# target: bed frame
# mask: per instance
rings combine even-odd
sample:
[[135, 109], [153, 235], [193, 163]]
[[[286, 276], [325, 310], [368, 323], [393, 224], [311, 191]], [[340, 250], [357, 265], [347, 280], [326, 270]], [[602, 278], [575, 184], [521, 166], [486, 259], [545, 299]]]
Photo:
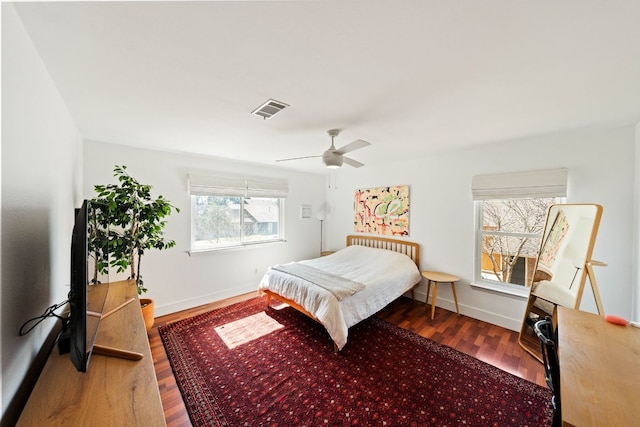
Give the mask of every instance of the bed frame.
[[[401, 253], [410, 257], [419, 269], [420, 252], [420, 248], [418, 243], [402, 240], [390, 238], [358, 235], [348, 235], [346, 238], [346, 246], [356, 245], [388, 250]], [[272, 297], [287, 304], [307, 316], [320, 323], [318, 319], [306, 310], [301, 305], [294, 301], [284, 297], [270, 290], [262, 290], [267, 296], [267, 307], [270, 307], [270, 302]], [[412, 298], [414, 298], [414, 290], [419, 284], [418, 282], [411, 290]], [[338, 347], [334, 342], [334, 351], [338, 353]]]
[[357, 245], [389, 250], [405, 254], [411, 258], [419, 269], [420, 251], [420, 247], [418, 243], [398, 239], [379, 237], [355, 235], [348, 235], [346, 238], [346, 246]]

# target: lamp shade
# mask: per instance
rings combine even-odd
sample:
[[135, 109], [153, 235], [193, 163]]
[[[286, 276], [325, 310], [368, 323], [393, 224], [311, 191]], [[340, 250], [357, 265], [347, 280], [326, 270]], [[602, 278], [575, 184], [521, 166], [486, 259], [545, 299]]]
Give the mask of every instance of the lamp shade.
[[329, 168], [339, 168], [342, 166], [343, 162], [343, 156], [335, 153], [330, 150], [327, 150], [323, 155], [323, 161], [326, 167]]

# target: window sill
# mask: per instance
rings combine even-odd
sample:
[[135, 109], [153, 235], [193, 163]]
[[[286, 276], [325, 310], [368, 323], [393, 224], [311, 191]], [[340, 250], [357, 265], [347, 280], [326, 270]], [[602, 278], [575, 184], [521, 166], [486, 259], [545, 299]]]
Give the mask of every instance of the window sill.
[[192, 249], [185, 252], [190, 256], [195, 255], [207, 254], [213, 252], [228, 251], [232, 251], [245, 250], [253, 248], [258, 248], [274, 244], [281, 243], [285, 243], [287, 239], [280, 239], [276, 240], [272, 240], [261, 242], [251, 243], [247, 243], [239, 245], [219, 247], [210, 248], [202, 249]]
[[529, 295], [530, 289], [529, 287], [516, 288], [511, 286], [505, 285], [501, 285], [496, 283], [480, 282], [471, 282], [470, 285], [477, 288], [494, 291], [499, 293], [506, 294], [518, 297], [523, 299], [527, 299]]

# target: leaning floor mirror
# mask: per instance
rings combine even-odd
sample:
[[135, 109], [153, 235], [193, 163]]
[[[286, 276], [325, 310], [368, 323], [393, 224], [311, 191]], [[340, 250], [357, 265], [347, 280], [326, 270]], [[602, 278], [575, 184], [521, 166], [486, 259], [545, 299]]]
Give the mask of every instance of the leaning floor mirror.
[[554, 204], [549, 208], [534, 271], [534, 276], [519, 336], [519, 343], [528, 352], [541, 361], [540, 343], [533, 329], [535, 322], [547, 316], [553, 317], [557, 305], [579, 309], [586, 282], [588, 277], [592, 289], [598, 312], [604, 314], [593, 269], [594, 265], [607, 265], [591, 259], [602, 213], [602, 206], [594, 204]]

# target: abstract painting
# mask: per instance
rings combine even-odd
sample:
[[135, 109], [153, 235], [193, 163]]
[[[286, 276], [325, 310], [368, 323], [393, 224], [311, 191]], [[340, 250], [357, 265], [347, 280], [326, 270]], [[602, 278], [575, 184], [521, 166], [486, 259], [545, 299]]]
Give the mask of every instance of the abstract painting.
[[408, 236], [409, 204], [409, 186], [398, 186], [382, 187], [356, 190], [354, 203], [355, 219], [354, 217], [355, 232], [385, 235]]

